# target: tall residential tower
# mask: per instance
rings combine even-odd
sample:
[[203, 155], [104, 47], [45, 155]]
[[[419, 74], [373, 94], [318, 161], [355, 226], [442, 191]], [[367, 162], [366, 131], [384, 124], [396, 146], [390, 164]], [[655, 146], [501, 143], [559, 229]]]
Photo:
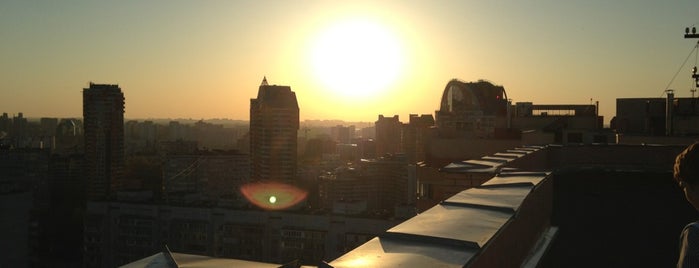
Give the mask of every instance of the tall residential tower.
[[86, 177], [87, 181], [87, 199], [95, 201], [110, 199], [120, 187], [123, 179], [124, 159], [124, 96], [118, 85], [90, 83], [89, 88], [83, 89], [83, 105]]
[[290, 182], [295, 180], [297, 169], [297, 132], [299, 128], [299, 108], [295, 94], [289, 86], [269, 85], [264, 77], [259, 89], [257, 98], [250, 101], [250, 144], [251, 180], [274, 180], [286, 182]]

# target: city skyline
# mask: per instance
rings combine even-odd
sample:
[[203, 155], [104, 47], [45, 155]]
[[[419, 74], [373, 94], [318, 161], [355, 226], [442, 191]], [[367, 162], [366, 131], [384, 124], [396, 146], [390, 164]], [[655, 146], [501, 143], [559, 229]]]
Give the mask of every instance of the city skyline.
[[[380, 2], [326, 3], [309, 1], [255, 2], [250, 1], [193, 3], [189, 2], [148, 2], [93, 3], [80, 1], [67, 4], [8, 1], [0, 12], [0, 30], [7, 41], [0, 45], [0, 56], [6, 64], [0, 66], [0, 78], [5, 82], [0, 89], [0, 106], [9, 113], [22, 112], [33, 117], [80, 117], [80, 92], [89, 82], [119, 84], [128, 103], [125, 109], [125, 118], [224, 118], [243, 120], [249, 118], [248, 106], [262, 77], [267, 76], [270, 84], [289, 85], [297, 92], [301, 120], [336, 119], [351, 121], [375, 121], [378, 115], [399, 115], [405, 122], [410, 114], [432, 114], [439, 109], [440, 92], [451, 78], [469, 81], [485, 79], [503, 87], [515, 102], [585, 104], [598, 100], [606, 123], [614, 116], [616, 97], [659, 97], [668, 86], [679, 97], [688, 97], [693, 83], [689, 76], [693, 61], [688, 61], [673, 81], [674, 75], [695, 43], [683, 38], [684, 29], [697, 23], [695, 16], [699, 6], [689, 1], [662, 3], [652, 1], [559, 3], [555, 2], [522, 3], [505, 1], [496, 3], [447, 1], [438, 4], [423, 2]], [[376, 88], [368, 92], [353, 88]]]

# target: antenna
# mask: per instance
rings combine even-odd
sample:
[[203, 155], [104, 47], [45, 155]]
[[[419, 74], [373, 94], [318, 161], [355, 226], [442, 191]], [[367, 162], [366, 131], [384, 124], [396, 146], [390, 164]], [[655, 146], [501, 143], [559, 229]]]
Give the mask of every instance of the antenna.
[[[696, 27], [692, 26], [691, 29], [691, 35], [690, 32], [690, 28], [688, 27], [685, 28], [685, 33], [684, 38], [687, 39], [699, 39], [699, 34], [696, 33]], [[697, 68], [696, 63], [695, 61], [695, 65], [692, 69], [692, 77], [695, 81], [695, 87], [699, 87], [699, 74], [697, 74]], [[694, 97], [694, 93], [697, 89], [692, 89], [692, 97]], [[695, 56], [699, 57], [699, 53]]]
[[691, 29], [691, 35], [690, 32], [690, 28], [688, 27], [685, 28], [685, 33], [684, 38], [688, 39], [695, 38], [699, 38], [699, 36], [696, 32], [696, 27], [692, 26]]

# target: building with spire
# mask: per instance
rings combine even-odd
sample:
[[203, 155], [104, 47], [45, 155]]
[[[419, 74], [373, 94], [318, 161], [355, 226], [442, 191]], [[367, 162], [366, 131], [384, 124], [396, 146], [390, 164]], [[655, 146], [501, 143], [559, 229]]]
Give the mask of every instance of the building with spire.
[[87, 199], [96, 201], [106, 200], [114, 196], [122, 183], [124, 168], [124, 96], [119, 86], [115, 84], [98, 84], [90, 83], [89, 88], [83, 89], [83, 104], [86, 178], [87, 182]]
[[299, 108], [295, 94], [289, 86], [269, 85], [265, 76], [260, 85], [257, 98], [250, 99], [250, 146], [251, 180], [274, 180], [290, 182], [295, 180], [297, 171], [297, 132], [299, 128]]

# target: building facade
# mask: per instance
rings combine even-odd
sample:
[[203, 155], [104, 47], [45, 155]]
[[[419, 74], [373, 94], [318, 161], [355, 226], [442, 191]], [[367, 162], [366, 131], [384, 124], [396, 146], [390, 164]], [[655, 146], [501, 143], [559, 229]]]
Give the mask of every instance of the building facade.
[[496, 136], [496, 129], [506, 128], [506, 122], [508, 105], [506, 93], [503, 86], [496, 85], [484, 80], [480, 80], [476, 82], [464, 82], [454, 79], [447, 84], [443, 93], [440, 110], [436, 111], [436, 122], [441, 137], [456, 138], [491, 138]]
[[230, 210], [222, 208], [196, 207], [182, 207], [162, 205], [109, 202], [88, 202], [86, 211], [85, 242], [86, 253], [84, 258], [86, 267], [115, 267], [145, 257], [167, 245], [171, 250], [183, 253], [250, 260], [284, 263], [297, 260], [306, 265], [318, 265], [320, 261], [334, 259], [400, 222], [394, 220], [322, 215], [276, 212]]
[[124, 96], [119, 86], [110, 84], [98, 84], [90, 83], [89, 88], [83, 89], [83, 107], [85, 150], [85, 170], [87, 181], [87, 199], [92, 200], [106, 200], [113, 196], [119, 188], [123, 178], [124, 158]]
[[406, 154], [410, 163], [414, 163], [426, 160], [426, 151], [430, 138], [431, 131], [435, 124], [434, 117], [428, 114], [419, 115], [415, 114], [410, 114], [409, 123], [404, 125], [402, 142], [403, 150]]
[[376, 136], [375, 140], [376, 144], [376, 153], [378, 157], [389, 154], [401, 153], [402, 128], [402, 124], [399, 120], [399, 116], [395, 115], [392, 117], [385, 117], [380, 114], [378, 119], [375, 123]]
[[[243, 202], [243, 197], [239, 193], [239, 188], [244, 184], [249, 182], [249, 158], [247, 154], [242, 154], [236, 151], [220, 151], [199, 151], [191, 153], [169, 154], [164, 157], [163, 172], [163, 188], [167, 204], [196, 204], [202, 202], [223, 205], [235, 205]], [[229, 204], [225, 202], [234, 202]]]
[[250, 147], [251, 169], [251, 180], [273, 180], [290, 182], [295, 180], [297, 171], [297, 139], [299, 127], [299, 108], [295, 94], [289, 86], [269, 85], [265, 77], [260, 85], [257, 98], [250, 100]]

